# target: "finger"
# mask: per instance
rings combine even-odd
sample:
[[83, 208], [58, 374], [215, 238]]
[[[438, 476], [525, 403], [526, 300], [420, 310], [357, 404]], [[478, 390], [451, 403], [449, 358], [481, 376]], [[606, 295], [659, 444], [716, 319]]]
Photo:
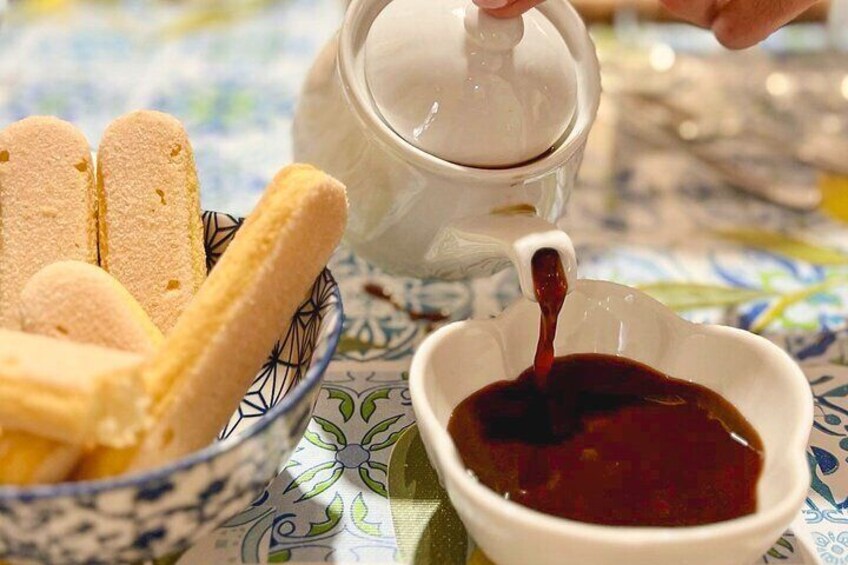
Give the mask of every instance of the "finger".
[[661, 3], [670, 11], [680, 18], [703, 27], [709, 28], [712, 24], [717, 12], [716, 0], [661, 0]]
[[727, 47], [733, 49], [743, 49], [754, 45], [765, 39], [776, 30], [789, 22], [816, 3], [817, 0], [726, 0], [720, 7], [717, 15], [711, 26], [714, 33], [720, 42]]
[[501, 0], [475, 0], [479, 5], [484, 2], [501, 3], [501, 7], [486, 9], [487, 13], [499, 18], [509, 18], [518, 16], [529, 10], [543, 1], [541, 0], [510, 0], [506, 3]]
[[502, 8], [507, 5], [514, 0], [474, 0], [474, 3], [481, 8], [488, 10]]

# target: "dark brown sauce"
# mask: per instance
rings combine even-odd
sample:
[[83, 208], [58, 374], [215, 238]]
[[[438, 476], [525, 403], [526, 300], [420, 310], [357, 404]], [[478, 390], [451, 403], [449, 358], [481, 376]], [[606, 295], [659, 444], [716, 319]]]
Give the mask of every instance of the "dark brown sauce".
[[593, 354], [576, 355], [555, 359], [554, 344], [557, 322], [568, 287], [558, 252], [543, 248], [532, 259], [535, 293], [541, 309], [540, 331], [534, 364], [514, 381], [499, 381], [469, 396], [453, 411], [448, 428], [465, 464], [482, 483], [512, 501], [549, 514], [588, 523], [627, 526], [689, 526], [721, 521], [753, 513], [756, 507], [756, 485], [762, 465], [762, 440], [734, 407], [710, 389], [666, 376], [647, 366], [623, 358]]
[[414, 321], [425, 321], [431, 323], [437, 323], [449, 319], [449, 315], [441, 311], [421, 311], [408, 308], [404, 305], [396, 300], [393, 295], [380, 285], [375, 283], [366, 283], [363, 287], [363, 291], [370, 296], [389, 303], [397, 310], [405, 313]]
[[735, 408], [717, 394], [701, 386], [668, 377], [644, 365], [622, 358], [593, 354], [580, 354], [556, 359], [543, 392], [536, 385], [533, 369], [526, 370], [516, 381], [499, 381], [473, 394], [457, 406], [450, 419], [449, 430], [465, 464], [482, 483], [512, 501], [549, 514], [588, 523], [625, 526], [691, 526], [730, 519], [753, 513], [756, 507], [756, 484], [762, 467], [762, 445], [759, 436]]
[[563, 305], [568, 288], [564, 270], [558, 252], [552, 249], [541, 249], [535, 253], [532, 259], [532, 271], [535, 295], [541, 309], [540, 328], [538, 342], [534, 362], [535, 375], [540, 389], [544, 389], [546, 379], [554, 361], [554, 343], [558, 318]]

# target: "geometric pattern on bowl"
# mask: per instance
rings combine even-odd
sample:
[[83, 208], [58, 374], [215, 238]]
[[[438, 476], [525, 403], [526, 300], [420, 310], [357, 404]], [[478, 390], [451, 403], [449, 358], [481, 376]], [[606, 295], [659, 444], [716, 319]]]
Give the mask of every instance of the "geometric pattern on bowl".
[[[46, 563], [107, 563], [148, 560], [184, 549], [248, 506], [279, 472], [302, 437], [312, 413], [324, 373], [336, 349], [342, 328], [342, 304], [337, 284], [328, 270], [324, 270], [294, 317], [289, 329], [279, 340], [217, 442], [178, 461], [152, 471], [97, 481], [35, 486], [30, 488], [0, 487], [0, 559], [31, 560]], [[208, 211], [203, 214], [208, 267], [212, 268], [241, 225], [240, 218]]]
[[[276, 344], [236, 412], [218, 437], [224, 439], [261, 417], [296, 385], [300, 383], [309, 368], [324, 314], [334, 304], [332, 295], [336, 288], [335, 283], [327, 269], [317, 280], [310, 297], [301, 306], [287, 332]], [[214, 212], [205, 212], [203, 216], [206, 253], [208, 271], [213, 268], [243, 222], [242, 218]]]

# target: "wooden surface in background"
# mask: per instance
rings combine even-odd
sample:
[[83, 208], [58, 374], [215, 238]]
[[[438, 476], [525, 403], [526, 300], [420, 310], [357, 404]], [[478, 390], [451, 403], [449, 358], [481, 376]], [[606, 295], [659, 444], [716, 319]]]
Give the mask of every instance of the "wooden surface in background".
[[[673, 21], [677, 19], [660, 5], [657, 0], [570, 0], [588, 23], [608, 23], [612, 21], [616, 11], [626, 7], [636, 11], [640, 19], [652, 21]], [[823, 21], [827, 18], [828, 1], [824, 0], [810, 9], [799, 17], [797, 21]]]

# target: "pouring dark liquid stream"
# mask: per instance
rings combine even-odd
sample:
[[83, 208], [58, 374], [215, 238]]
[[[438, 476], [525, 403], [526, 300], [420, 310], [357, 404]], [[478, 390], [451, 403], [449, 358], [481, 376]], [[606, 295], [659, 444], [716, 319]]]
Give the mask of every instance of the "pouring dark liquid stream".
[[516, 380], [495, 382], [462, 401], [452, 413], [448, 429], [465, 464], [481, 482], [508, 499], [545, 513], [589, 523], [634, 526], [688, 526], [710, 523], [746, 515], [756, 510], [756, 485], [762, 466], [762, 440], [734, 406], [708, 388], [670, 377], [637, 362], [614, 356], [586, 354], [555, 358], [553, 346], [558, 316], [565, 300], [567, 284], [558, 254], [551, 249], [539, 250], [532, 262], [536, 295], [541, 311], [541, 325], [534, 366], [524, 371]]
[[539, 336], [534, 363], [534, 368], [537, 385], [540, 389], [544, 389], [546, 381], [554, 362], [554, 342], [556, 334], [557, 323], [568, 289], [565, 275], [559, 253], [552, 249], [541, 249], [533, 256], [531, 265], [532, 269], [535, 295], [541, 311]]

